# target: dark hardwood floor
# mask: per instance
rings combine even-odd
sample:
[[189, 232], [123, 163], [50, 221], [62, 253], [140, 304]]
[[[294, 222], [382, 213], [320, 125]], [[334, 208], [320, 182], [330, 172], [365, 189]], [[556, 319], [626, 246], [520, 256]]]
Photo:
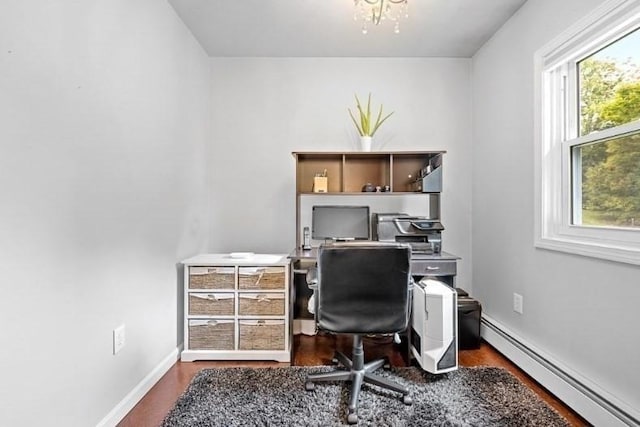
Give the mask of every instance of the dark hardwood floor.
[[[287, 366], [288, 364], [264, 361], [249, 362], [227, 361], [197, 361], [195, 362], [177, 362], [117, 426], [122, 427], [155, 427], [159, 425], [180, 395], [184, 392], [194, 375], [202, 369], [213, 367], [264, 367]], [[587, 422], [557, 399], [488, 344], [483, 342], [479, 350], [464, 350], [459, 352], [459, 366], [493, 366], [507, 369], [567, 419], [574, 426], [589, 426]], [[320, 334], [316, 336], [295, 335], [294, 340], [294, 356], [293, 365], [302, 366], [330, 365], [334, 349], [350, 354], [351, 346], [351, 339], [343, 336], [337, 337], [330, 335]], [[392, 366], [407, 366], [399, 348], [388, 340], [372, 339], [364, 339], [366, 360], [387, 356]]]

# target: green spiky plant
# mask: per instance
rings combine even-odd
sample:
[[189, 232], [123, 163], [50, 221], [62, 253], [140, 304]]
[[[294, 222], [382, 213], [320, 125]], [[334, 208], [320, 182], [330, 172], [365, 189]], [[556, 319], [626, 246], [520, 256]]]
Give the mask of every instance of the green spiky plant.
[[376, 120], [372, 123], [371, 106], [371, 93], [369, 93], [366, 111], [363, 108], [356, 93], [355, 95], [356, 103], [360, 120], [357, 120], [350, 108], [348, 108], [350, 116], [360, 135], [361, 136], [368, 136], [372, 137], [378, 129], [393, 113], [393, 111], [382, 118], [383, 110], [383, 105], [381, 104]]

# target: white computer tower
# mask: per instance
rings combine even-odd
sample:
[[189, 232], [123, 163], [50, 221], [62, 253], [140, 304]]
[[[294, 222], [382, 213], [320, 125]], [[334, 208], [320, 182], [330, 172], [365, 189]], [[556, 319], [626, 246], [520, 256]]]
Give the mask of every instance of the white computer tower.
[[452, 371], [458, 369], [457, 316], [457, 293], [454, 289], [436, 279], [424, 278], [413, 287], [413, 299], [410, 341], [411, 354], [416, 358], [419, 364], [425, 371], [436, 374]]

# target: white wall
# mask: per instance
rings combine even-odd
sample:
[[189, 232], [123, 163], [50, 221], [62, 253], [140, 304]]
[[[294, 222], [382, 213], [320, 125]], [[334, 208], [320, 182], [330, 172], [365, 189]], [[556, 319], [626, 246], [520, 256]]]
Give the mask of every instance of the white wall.
[[[177, 310], [179, 298], [176, 262], [206, 248], [205, 149], [209, 129], [210, 85], [208, 58], [166, 2], [97, 0], [67, 2], [4, 0], [0, 17], [0, 276], [3, 287], [0, 299], [0, 426], [94, 426], [181, 343]], [[112, 328], [126, 323], [127, 345], [118, 355], [112, 355]]]
[[[638, 302], [640, 298], [640, 268], [634, 266], [538, 249], [533, 246], [534, 207], [533, 88], [533, 53], [601, 3], [601, 0], [529, 0], [514, 16], [473, 58], [473, 255], [474, 292], [483, 304], [484, 312], [560, 362], [573, 369], [619, 401], [635, 408], [640, 408], [640, 372], [636, 367], [640, 351], [640, 336], [638, 332]], [[524, 296], [524, 314], [520, 315], [511, 310], [514, 291]]]
[[442, 195], [443, 248], [462, 257], [458, 284], [467, 288], [471, 262], [470, 224], [471, 174], [470, 59], [374, 59], [352, 58], [212, 58], [211, 65], [213, 106], [212, 113], [213, 151], [208, 163], [211, 190], [210, 207], [213, 217], [209, 244], [212, 251], [290, 252], [295, 247], [295, 163], [291, 151], [358, 150], [358, 138], [347, 112], [348, 107], [355, 108], [354, 92], [364, 99], [370, 91], [375, 106], [382, 102], [387, 112], [396, 111], [374, 137], [373, 150], [447, 150], [444, 160], [444, 191]]

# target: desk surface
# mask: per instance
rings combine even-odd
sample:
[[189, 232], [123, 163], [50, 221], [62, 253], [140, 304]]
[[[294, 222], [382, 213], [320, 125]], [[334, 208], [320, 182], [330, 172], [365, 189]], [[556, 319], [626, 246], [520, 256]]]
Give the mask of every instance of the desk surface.
[[[439, 260], [444, 261], [455, 261], [461, 258], [460, 257], [444, 252], [437, 254], [412, 254], [412, 261], [428, 260], [437, 261]], [[305, 260], [311, 261], [317, 259], [318, 249], [319, 248], [315, 247], [310, 250], [304, 250], [300, 248], [296, 248], [289, 254], [289, 258], [294, 261]]]

